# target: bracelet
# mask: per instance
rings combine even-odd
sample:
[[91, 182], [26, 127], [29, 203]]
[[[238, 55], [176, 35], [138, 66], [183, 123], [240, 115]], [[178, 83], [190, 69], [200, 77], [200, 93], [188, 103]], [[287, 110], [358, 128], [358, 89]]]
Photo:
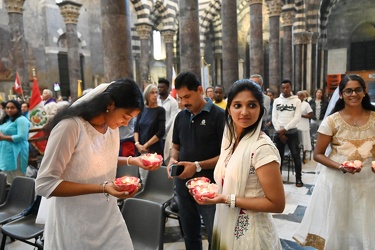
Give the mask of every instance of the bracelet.
[[128, 156], [126, 162], [127, 166], [130, 166], [129, 161], [130, 158], [132, 158], [132, 156]]
[[227, 195], [225, 202], [226, 205], [230, 206], [230, 195]]
[[235, 208], [235, 202], [236, 198], [235, 194], [231, 194], [230, 197], [230, 208]]
[[139, 142], [135, 142], [135, 145], [140, 144]]
[[105, 181], [101, 184], [103, 193], [105, 196], [107, 201], [109, 201], [109, 194], [105, 192], [105, 186], [110, 182], [107, 181]]
[[347, 172], [342, 164], [339, 166], [339, 170], [343, 171], [342, 172], [342, 173], [346, 174], [344, 173], [348, 173]]

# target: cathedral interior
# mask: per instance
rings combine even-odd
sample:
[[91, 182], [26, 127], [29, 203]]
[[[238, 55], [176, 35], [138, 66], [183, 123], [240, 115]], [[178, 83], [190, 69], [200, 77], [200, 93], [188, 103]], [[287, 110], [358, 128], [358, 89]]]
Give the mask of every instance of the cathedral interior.
[[237, 79], [247, 78], [252, 74], [262, 74], [265, 87], [277, 92], [282, 79], [292, 79], [294, 91], [305, 89], [312, 95], [317, 88], [323, 88], [330, 94], [343, 74], [352, 73], [359, 74], [366, 80], [370, 97], [375, 101], [375, 14], [375, 4], [373, 0], [260, 0], [221, 1], [217, 0], [134, 0], [119, 1], [99, 0], [77, 0], [73, 1], [51, 0], [0, 0], [0, 92], [4, 99], [10, 92], [17, 72], [20, 76], [24, 93], [29, 95], [34, 76], [38, 79], [39, 87], [53, 89], [54, 83], [60, 83], [61, 95], [77, 97], [77, 81], [81, 80], [84, 88], [91, 88], [101, 83], [123, 77], [132, 77], [142, 88], [145, 84], [157, 82], [160, 77], [172, 80], [175, 73], [191, 70], [201, 78], [203, 86], [222, 85], [227, 88]]

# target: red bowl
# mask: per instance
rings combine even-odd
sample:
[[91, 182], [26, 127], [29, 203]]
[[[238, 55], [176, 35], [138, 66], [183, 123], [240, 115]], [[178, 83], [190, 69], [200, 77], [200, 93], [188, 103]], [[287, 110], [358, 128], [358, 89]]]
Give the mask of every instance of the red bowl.
[[194, 188], [195, 186], [209, 184], [211, 180], [206, 177], [195, 177], [197, 178], [193, 178], [186, 182], [186, 187], [190, 189]]
[[131, 176], [125, 176], [117, 178], [116, 178], [113, 183], [117, 188], [118, 191], [124, 191], [131, 193], [135, 191], [139, 184], [140, 180], [139, 178]]
[[155, 153], [154, 154], [149, 153], [141, 155], [141, 158], [143, 165], [148, 166], [154, 166], [162, 163], [163, 159], [163, 157], [162, 156]]

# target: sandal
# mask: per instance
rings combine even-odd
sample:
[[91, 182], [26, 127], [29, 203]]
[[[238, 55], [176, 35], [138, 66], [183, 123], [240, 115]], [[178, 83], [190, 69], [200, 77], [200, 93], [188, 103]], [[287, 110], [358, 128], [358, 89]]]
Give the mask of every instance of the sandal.
[[296, 186], [299, 187], [303, 187], [304, 185], [301, 179], [297, 179], [296, 182]]

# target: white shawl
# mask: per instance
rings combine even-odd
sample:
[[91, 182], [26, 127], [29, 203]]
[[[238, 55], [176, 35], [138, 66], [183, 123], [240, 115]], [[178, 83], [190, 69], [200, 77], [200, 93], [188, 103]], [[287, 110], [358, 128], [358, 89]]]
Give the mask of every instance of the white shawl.
[[[232, 155], [226, 166], [225, 162], [226, 158], [231, 152], [232, 146], [228, 148], [229, 142], [229, 132], [227, 127], [225, 128], [221, 148], [220, 156], [214, 172], [214, 177], [219, 189], [218, 193], [226, 194], [227, 195], [234, 194], [239, 197], [244, 197], [246, 185], [255, 150], [260, 146], [257, 142], [260, 135], [262, 122], [260, 122], [255, 132], [247, 135], [242, 138]], [[224, 204], [217, 204], [216, 209], [213, 236], [213, 241], [212, 245], [217, 249], [231, 249], [234, 241], [234, 231], [240, 208], [229, 208], [229, 206]], [[225, 175], [224, 186], [222, 186], [222, 180]]]

